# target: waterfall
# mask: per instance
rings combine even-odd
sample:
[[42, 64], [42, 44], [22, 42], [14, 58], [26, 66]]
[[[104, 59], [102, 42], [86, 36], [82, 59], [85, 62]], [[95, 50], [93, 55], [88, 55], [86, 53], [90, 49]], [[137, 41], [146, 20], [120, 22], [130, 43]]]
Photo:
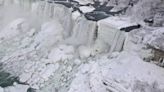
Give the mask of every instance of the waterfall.
[[5, 6], [9, 6], [14, 4], [17, 5], [21, 6], [23, 9], [30, 9], [33, 2], [37, 0], [2, 0], [0, 1], [1, 5]]
[[41, 1], [33, 3], [32, 8], [32, 12], [36, 14], [36, 16], [39, 16], [44, 19], [47, 20], [53, 19], [58, 21], [62, 24], [62, 28], [63, 27], [65, 31], [64, 34], [65, 39], [66, 37], [67, 39], [68, 35], [69, 37], [72, 29], [73, 24], [72, 21], [73, 23], [72, 18], [72, 14], [71, 9], [65, 7], [65, 6], [57, 4], [45, 2], [46, 1]]
[[75, 22], [74, 29], [73, 27], [73, 32], [71, 36], [67, 41], [66, 39], [66, 43], [70, 44], [79, 45], [85, 45], [89, 46], [93, 44], [94, 42], [96, 27], [96, 22], [89, 21], [83, 17], [78, 17]]

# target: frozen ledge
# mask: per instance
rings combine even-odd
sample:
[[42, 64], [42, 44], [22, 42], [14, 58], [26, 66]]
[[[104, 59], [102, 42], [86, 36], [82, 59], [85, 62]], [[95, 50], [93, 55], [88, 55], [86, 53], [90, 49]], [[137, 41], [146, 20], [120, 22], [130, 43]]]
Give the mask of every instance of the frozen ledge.
[[131, 21], [130, 18], [124, 17], [108, 17], [110, 18], [103, 19], [99, 21], [98, 20], [98, 25], [104, 24], [110, 26], [119, 30], [122, 28], [129, 27], [129, 26], [138, 25], [137, 23]]

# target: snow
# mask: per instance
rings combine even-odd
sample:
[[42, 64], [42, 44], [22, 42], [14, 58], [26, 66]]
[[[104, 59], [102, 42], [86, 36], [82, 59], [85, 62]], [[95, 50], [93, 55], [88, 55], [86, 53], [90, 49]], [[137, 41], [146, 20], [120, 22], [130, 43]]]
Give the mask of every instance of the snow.
[[[131, 26], [136, 25], [138, 24], [136, 23], [131, 21], [130, 18], [126, 17], [121, 17], [115, 16], [117, 17], [110, 17], [99, 21], [98, 24], [99, 25], [104, 24], [105, 25], [106, 24], [117, 29], [119, 29]], [[116, 21], [117, 21], [117, 22], [116, 23]]]
[[[164, 51], [164, 47], [163, 49], [164, 45], [163, 40], [164, 42], [163, 36], [164, 28], [162, 27], [163, 28], [159, 28], [151, 32], [153, 33], [149, 34], [145, 34], [144, 41], [144, 42], [157, 49], [159, 49], [163, 51]], [[147, 31], [146, 30], [146, 32], [147, 32]]]
[[72, 19], [75, 20], [82, 15], [77, 11], [76, 11], [72, 13]]
[[55, 71], [59, 68], [59, 65], [57, 63], [56, 66], [51, 64], [46, 67], [47, 69], [43, 72], [41, 77], [46, 81], [48, 80], [50, 76], [52, 76]]
[[101, 53], [107, 52], [109, 49], [109, 45], [105, 42], [102, 40], [97, 39], [95, 42], [94, 47], [93, 45], [91, 55], [94, 56]]
[[[71, 85], [69, 92], [81, 92], [82, 88], [81, 86], [85, 87], [85, 89], [89, 92], [108, 92], [108, 90], [110, 90], [114, 92], [138, 92], [135, 90], [139, 90], [139, 92], [142, 91], [138, 88], [139, 89], [134, 89], [135, 84], [136, 86], [137, 81], [139, 81], [147, 83], [150, 85], [154, 83], [157, 83], [160, 90], [164, 89], [164, 82], [160, 80], [163, 80], [164, 70], [161, 68], [155, 65], [145, 62], [142, 61], [137, 54], [133, 52], [134, 53], [125, 52], [121, 52], [118, 56], [117, 58], [112, 59], [104, 58], [98, 59], [94, 62], [83, 65], [79, 69], [79, 71], [76, 76]], [[155, 92], [153, 91], [147, 90], [149, 91], [144, 91], [147, 92]], [[77, 83], [81, 85], [80, 86], [78, 85], [77, 84]], [[85, 79], [82, 78], [86, 77], [85, 78]], [[85, 73], [84, 71], [85, 68]]]
[[0, 92], [4, 92], [4, 89], [0, 87]]
[[84, 13], [91, 12], [96, 8], [86, 6], [82, 6], [78, 8]]
[[81, 46], [77, 49], [79, 50], [79, 55], [81, 59], [86, 58], [88, 58], [91, 54], [91, 48], [85, 46]]
[[26, 85], [15, 84], [14, 86], [8, 87], [4, 89], [4, 92], [27, 92], [27, 90], [29, 87], [30, 86]]
[[73, 0], [76, 1], [83, 5], [90, 3], [93, 3], [93, 0]]
[[71, 60], [74, 56], [75, 51], [73, 47], [71, 46], [64, 45], [60, 45], [59, 47], [52, 49], [48, 57], [50, 59], [55, 63], [61, 60], [62, 61], [67, 60]]
[[[41, 30], [35, 38], [35, 43], [40, 45], [37, 47], [38, 49], [42, 47], [43, 48], [44, 47], [46, 49], [51, 48], [48, 46], [52, 46], [57, 42], [61, 41], [63, 38], [63, 29], [59, 22], [57, 21], [51, 21], [53, 22], [48, 22], [43, 24], [41, 28]], [[54, 39], [55, 40], [50, 40], [50, 39]]]
[[28, 28], [24, 26], [28, 26], [26, 25], [24, 25], [24, 23], [25, 19], [21, 18], [18, 19], [16, 19], [10, 23], [10, 24], [5, 27], [7, 28], [2, 29], [0, 33], [1, 34], [0, 37], [1, 40], [7, 40], [12, 38], [18, 35], [22, 32], [25, 32]]

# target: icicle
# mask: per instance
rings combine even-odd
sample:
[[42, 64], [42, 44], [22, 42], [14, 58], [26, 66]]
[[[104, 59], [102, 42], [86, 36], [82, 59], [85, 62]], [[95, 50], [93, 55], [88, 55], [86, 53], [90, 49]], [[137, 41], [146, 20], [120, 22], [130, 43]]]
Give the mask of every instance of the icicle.
[[125, 39], [125, 36], [124, 32], [118, 30], [116, 33], [111, 46], [109, 54], [110, 53], [111, 55], [112, 52], [117, 51], [121, 51], [122, 50]]

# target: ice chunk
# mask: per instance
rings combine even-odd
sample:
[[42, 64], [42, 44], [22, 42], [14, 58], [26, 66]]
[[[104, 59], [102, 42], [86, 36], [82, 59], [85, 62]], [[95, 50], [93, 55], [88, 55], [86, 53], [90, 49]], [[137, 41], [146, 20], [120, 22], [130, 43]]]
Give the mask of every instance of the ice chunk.
[[86, 58], [88, 58], [91, 54], [91, 48], [89, 47], [84, 46], [80, 46], [78, 49], [79, 53], [81, 59]]
[[55, 71], [59, 68], [59, 64], [53, 65], [54, 64], [49, 64], [48, 66], [47, 64], [46, 70], [42, 73], [41, 77], [46, 81], [50, 78], [49, 77], [53, 75]]
[[62, 60], [60, 61], [68, 60], [72, 59], [74, 56], [73, 57], [74, 52], [75, 52], [73, 47], [71, 46], [64, 45], [60, 45], [60, 46], [53, 49], [51, 51], [48, 57], [50, 58], [48, 59], [51, 59], [55, 64], [56, 62]]

